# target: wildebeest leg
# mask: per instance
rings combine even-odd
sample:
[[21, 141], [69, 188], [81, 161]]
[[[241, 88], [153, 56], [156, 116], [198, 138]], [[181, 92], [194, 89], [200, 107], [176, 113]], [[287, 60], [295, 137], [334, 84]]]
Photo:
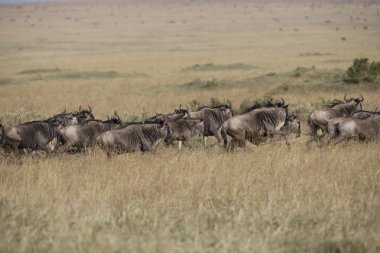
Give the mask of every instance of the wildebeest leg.
[[60, 153], [66, 152], [69, 148], [73, 146], [73, 144], [69, 142], [67, 142], [59, 148], [57, 152]]
[[160, 140], [158, 141], [157, 141], [152, 145], [151, 150], [155, 152], [158, 150], [160, 144], [161, 146], [161, 144], [164, 145], [165, 143], [165, 141], [164, 140]]
[[109, 159], [113, 158], [112, 157], [112, 153], [111, 149], [107, 149], [106, 152], [108, 160]]
[[338, 136], [336, 139], [335, 137], [334, 145], [336, 145], [344, 141], [349, 139], [349, 137], [342, 135]]
[[236, 146], [245, 148], [246, 141], [245, 143], [246, 138], [246, 134], [245, 130], [239, 129], [228, 129], [225, 133], [232, 137], [231, 146], [232, 149]]
[[188, 140], [189, 139], [184, 139], [182, 143], [184, 144], [182, 145], [188, 148], [191, 148], [191, 146]]
[[178, 143], [179, 150], [181, 150], [182, 146], [182, 141], [180, 139]]
[[319, 129], [319, 125], [318, 125], [314, 122], [313, 121], [311, 118], [308, 118], [308, 123], [310, 130], [310, 135], [313, 136], [317, 136], [317, 133]]
[[280, 140], [284, 139], [287, 146], [288, 149], [290, 149], [290, 145], [288, 137], [288, 133], [285, 132], [281, 130], [270, 130], [272, 131], [268, 131], [268, 133], [271, 139], [271, 141]]

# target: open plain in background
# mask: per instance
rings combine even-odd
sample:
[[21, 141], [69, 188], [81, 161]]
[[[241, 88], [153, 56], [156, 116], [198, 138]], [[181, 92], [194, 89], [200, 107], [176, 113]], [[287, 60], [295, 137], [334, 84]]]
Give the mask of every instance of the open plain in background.
[[[115, 110], [126, 120], [133, 115], [145, 115], [171, 111], [180, 104], [188, 104], [193, 100], [207, 104], [211, 97], [231, 100], [236, 110], [243, 101], [251, 101], [265, 96], [282, 97], [290, 104], [290, 110], [299, 112], [303, 118], [324, 101], [363, 94], [365, 109], [373, 110], [379, 106], [380, 91], [378, 79], [368, 84], [348, 84], [344, 82], [344, 72], [355, 58], [366, 57], [372, 60], [380, 60], [380, 4], [364, 2], [264, 2], [245, 1], [223, 2], [148, 1], [140, 2], [108, 1], [71, 1], [60, 3], [0, 5], [0, 118], [5, 125], [48, 116], [65, 109], [72, 110], [91, 104], [96, 118], [104, 118]], [[321, 148], [317, 145], [306, 146], [307, 135], [293, 141], [290, 151], [282, 143], [259, 146], [228, 153], [217, 146], [203, 150], [198, 140], [193, 148], [182, 151], [162, 147], [154, 153], [119, 155], [108, 161], [102, 151], [96, 149], [87, 154], [55, 156], [51, 158], [25, 156], [21, 166], [2, 154], [0, 164], [0, 252], [7, 252], [237, 252], [380, 252], [380, 172], [379, 143], [349, 143]], [[302, 131], [306, 133], [309, 129], [303, 119]]]

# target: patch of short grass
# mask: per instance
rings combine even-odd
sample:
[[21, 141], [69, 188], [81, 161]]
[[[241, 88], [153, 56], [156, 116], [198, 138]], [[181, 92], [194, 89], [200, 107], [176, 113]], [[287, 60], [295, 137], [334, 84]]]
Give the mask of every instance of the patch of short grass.
[[16, 74], [19, 74], [23, 75], [40, 74], [44, 74], [57, 73], [62, 71], [61, 69], [57, 68], [40, 68], [36, 69], [30, 69], [21, 71]]
[[53, 68], [51, 69], [34, 69], [26, 70], [16, 73], [21, 75], [28, 76], [28, 81], [33, 81], [61, 79], [103, 79], [109, 79], [125, 77], [126, 78], [145, 78], [149, 75], [142, 73], [137, 72], [125, 73], [121, 73], [113, 70], [107, 71], [78, 71], [67, 69], [65, 70], [57, 68]]
[[0, 78], [0, 85], [2, 85], [13, 84], [14, 82], [14, 80], [10, 78]]
[[250, 70], [256, 68], [253, 66], [242, 63], [228, 64], [221, 64], [207, 63], [205, 64], [196, 64], [194, 65], [183, 69], [183, 71], [211, 71], [230, 70]]

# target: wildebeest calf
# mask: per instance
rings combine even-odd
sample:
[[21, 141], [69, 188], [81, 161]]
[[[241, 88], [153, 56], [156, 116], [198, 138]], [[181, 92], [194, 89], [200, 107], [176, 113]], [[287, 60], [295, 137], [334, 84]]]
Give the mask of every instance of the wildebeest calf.
[[166, 122], [168, 126], [170, 133], [169, 137], [164, 141], [169, 145], [172, 141], [176, 141], [175, 140], [179, 142], [179, 149], [183, 148], [182, 147], [182, 142], [185, 146], [189, 146], [188, 142], [190, 138], [198, 134], [203, 134], [203, 122], [197, 119], [177, 119], [179, 120], [169, 121]]

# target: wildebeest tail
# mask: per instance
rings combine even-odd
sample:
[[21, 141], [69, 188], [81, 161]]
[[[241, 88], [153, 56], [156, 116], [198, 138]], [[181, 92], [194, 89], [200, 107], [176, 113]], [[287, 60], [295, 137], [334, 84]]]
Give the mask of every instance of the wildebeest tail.
[[0, 145], [4, 146], [3, 145], [3, 139], [4, 131], [4, 127], [0, 122]]
[[337, 137], [339, 136], [341, 132], [340, 131], [340, 126], [339, 128], [340, 122], [339, 122], [335, 124], [334, 123], [333, 130], [333, 137]]
[[299, 123], [296, 136], [297, 138], [301, 136], [301, 122], [299, 122]]
[[309, 126], [310, 130], [310, 134], [312, 135], [316, 135], [318, 128], [318, 127], [313, 121], [311, 118], [311, 114], [308, 118], [307, 122]]
[[227, 135], [226, 131], [224, 127], [224, 125], [222, 125], [221, 128], [221, 135], [223, 139], [224, 143], [224, 147], [227, 147]]

